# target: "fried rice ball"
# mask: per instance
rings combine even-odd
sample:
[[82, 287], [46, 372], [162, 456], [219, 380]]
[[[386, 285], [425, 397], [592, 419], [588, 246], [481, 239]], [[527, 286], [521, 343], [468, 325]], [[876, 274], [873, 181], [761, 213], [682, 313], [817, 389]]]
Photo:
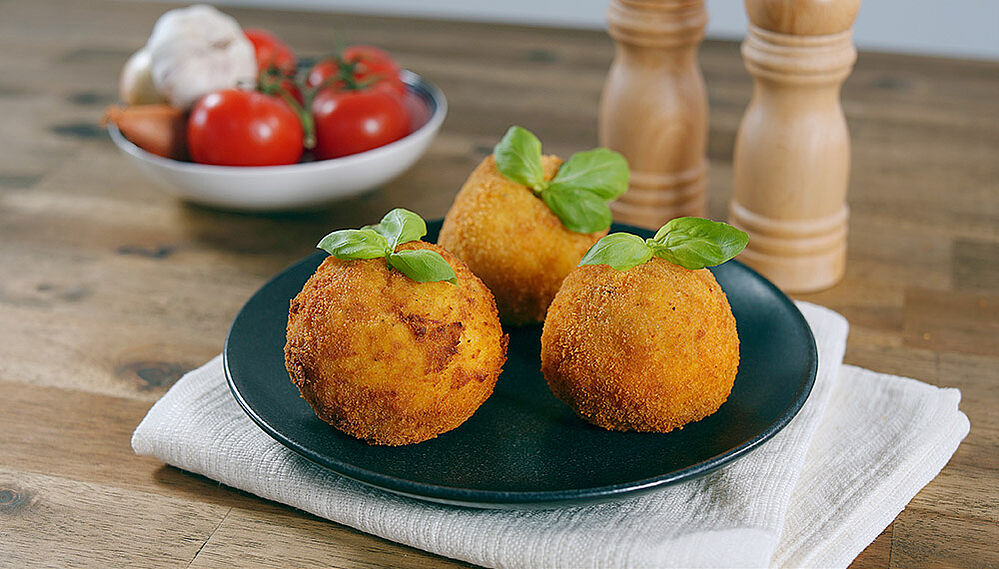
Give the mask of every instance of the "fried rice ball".
[[568, 275], [549, 309], [542, 333], [542, 370], [552, 392], [588, 422], [606, 429], [620, 431], [667, 432], [715, 413], [730, 394], [739, 364], [739, 341], [734, 317], [725, 294], [707, 269], [691, 271], [655, 257], [648, 262], [622, 272], [605, 265], [580, 266]]
[[[500, 316], [505, 324], [520, 325], [540, 322], [565, 277], [594, 243], [606, 234], [608, 230], [587, 234], [571, 232], [530, 188], [508, 180], [498, 170], [493, 157], [489, 156], [480, 163], [461, 188], [444, 220], [438, 243], [462, 259], [476, 275], [483, 280], [495, 296]], [[542, 156], [544, 178], [549, 181], [557, 172], [562, 162], [557, 156]]]
[[439, 252], [455, 271], [457, 284], [442, 282], [419, 283], [388, 267], [385, 259], [343, 261], [332, 256], [325, 259], [290, 305], [285, 352], [286, 367], [295, 385], [320, 418], [345, 433], [373, 444], [394, 446], [422, 442], [458, 427], [490, 396], [506, 358], [507, 337], [501, 329], [495, 303], [489, 290], [460, 260], [437, 245], [416, 241], [400, 245], [397, 250], [428, 249]]

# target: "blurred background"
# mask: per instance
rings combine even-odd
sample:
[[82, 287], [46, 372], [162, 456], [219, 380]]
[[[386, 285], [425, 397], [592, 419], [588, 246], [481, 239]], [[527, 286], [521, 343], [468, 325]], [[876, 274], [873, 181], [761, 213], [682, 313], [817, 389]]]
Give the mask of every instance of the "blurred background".
[[[981, 59], [999, 59], [999, 0], [952, 0], [945, 2], [922, 0], [865, 0], [853, 30], [858, 49]], [[592, 29], [605, 29], [606, 0], [508, 0], [501, 2], [489, 0], [308, 0], [222, 0], [214, 3], [219, 5], [252, 6], [271, 8], [320, 10], [489, 22], [498, 22]], [[736, 0], [712, 0], [708, 2], [709, 20], [707, 35], [708, 39], [740, 39], [744, 37], [747, 24], [743, 2]]]

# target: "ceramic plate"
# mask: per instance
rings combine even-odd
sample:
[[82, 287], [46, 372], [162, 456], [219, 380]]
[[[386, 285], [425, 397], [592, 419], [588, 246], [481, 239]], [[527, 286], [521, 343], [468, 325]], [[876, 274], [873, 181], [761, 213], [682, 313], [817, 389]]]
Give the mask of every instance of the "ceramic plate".
[[[813, 385], [817, 364], [815, 343], [805, 319], [787, 297], [757, 273], [733, 260], [712, 270], [731, 303], [741, 342], [741, 364], [731, 395], [716, 414], [668, 434], [607, 432], [583, 421], [551, 394], [540, 371], [540, 326], [511, 328], [508, 360], [491, 397], [464, 425], [427, 442], [403, 447], [372, 446], [345, 435], [318, 419], [291, 381], [284, 367], [283, 350], [289, 302], [327, 254], [320, 251], [289, 267], [260, 289], [244, 306], [232, 324], [223, 353], [228, 382], [238, 402], [263, 430], [293, 451], [348, 478], [392, 492], [430, 501], [484, 508], [552, 507], [613, 499], [698, 477], [748, 453], [782, 429], [801, 408]], [[651, 237], [651, 232], [616, 224], [612, 229]], [[428, 241], [435, 241], [440, 221], [429, 224]]]

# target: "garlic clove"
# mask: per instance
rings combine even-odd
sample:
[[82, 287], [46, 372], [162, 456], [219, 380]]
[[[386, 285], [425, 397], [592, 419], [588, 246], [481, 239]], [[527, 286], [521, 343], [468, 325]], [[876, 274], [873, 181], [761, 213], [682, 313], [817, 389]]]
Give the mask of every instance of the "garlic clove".
[[134, 53], [125, 63], [119, 81], [119, 96], [121, 101], [130, 105], [137, 105], [162, 103], [166, 100], [157, 90], [153, 82], [150, 69], [151, 61], [149, 51], [144, 48]]
[[237, 86], [241, 83], [252, 83], [256, 81], [257, 69], [254, 48], [235, 19], [207, 5], [195, 5], [185, 8], [171, 10], [163, 14], [156, 23], [146, 46], [150, 54], [152, 79], [156, 88], [172, 106], [187, 110], [201, 97], [213, 91]]

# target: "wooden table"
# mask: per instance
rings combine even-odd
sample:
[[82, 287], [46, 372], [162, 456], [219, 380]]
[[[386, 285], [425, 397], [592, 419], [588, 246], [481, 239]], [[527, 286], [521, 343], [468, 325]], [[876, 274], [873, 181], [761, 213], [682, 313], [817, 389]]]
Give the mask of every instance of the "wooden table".
[[[275, 272], [301, 256], [328, 230], [373, 222], [394, 205], [411, 208], [430, 218], [443, 216], [461, 182], [511, 123], [527, 125], [561, 156], [596, 144], [596, 106], [613, 47], [604, 33], [355, 16], [229, 9], [246, 26], [267, 26], [304, 54], [320, 55], [332, 46], [335, 32], [346, 41], [382, 45], [407, 66], [438, 82], [450, 100], [451, 114], [431, 150], [407, 176], [377, 191], [310, 214], [266, 216], [215, 211], [178, 202], [152, 187], [116, 150], [98, 124], [103, 106], [115, 101], [117, 76], [126, 56], [143, 44], [156, 17], [170, 6], [151, 3], [4, 2], [0, 30], [0, 150], [0, 509], [0, 566], [266, 566], [419, 567], [461, 565], [268, 502], [131, 453], [129, 436], [148, 408], [178, 377], [219, 353], [228, 324], [247, 297]], [[852, 323], [846, 362], [961, 389], [972, 432], [943, 471], [856, 561], [856, 567], [998, 566], [999, 394], [999, 64], [863, 53], [842, 94], [853, 140], [849, 258], [845, 281], [827, 292], [801, 297], [841, 311]], [[723, 219], [731, 190], [734, 133], [752, 90], [735, 42], [706, 42], [700, 54], [711, 102], [709, 214]]]

